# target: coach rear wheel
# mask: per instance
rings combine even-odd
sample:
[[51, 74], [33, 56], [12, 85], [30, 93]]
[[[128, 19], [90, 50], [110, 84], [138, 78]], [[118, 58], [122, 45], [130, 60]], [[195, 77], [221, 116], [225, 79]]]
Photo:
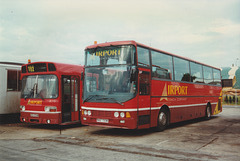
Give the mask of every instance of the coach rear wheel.
[[207, 105], [206, 110], [206, 118], [209, 119], [211, 118], [211, 109], [210, 105]]
[[162, 110], [159, 112], [158, 119], [158, 124], [156, 129], [158, 130], [156, 131], [163, 131], [165, 128], [166, 130], [166, 128], [168, 124], [168, 114], [166, 110]]

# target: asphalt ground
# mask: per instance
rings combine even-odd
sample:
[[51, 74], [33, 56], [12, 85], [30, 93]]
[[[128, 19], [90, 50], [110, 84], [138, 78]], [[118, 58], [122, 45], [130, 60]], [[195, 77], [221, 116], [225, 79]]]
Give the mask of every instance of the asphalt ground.
[[208, 120], [202, 118], [178, 123], [170, 125], [164, 132], [157, 132], [153, 129], [131, 130], [98, 127], [78, 125], [59, 126], [57, 125], [39, 125], [20, 123], [0, 124], [0, 160], [228, 160], [239, 161], [240, 155], [240, 106], [223, 106], [223, 112], [215, 116]]

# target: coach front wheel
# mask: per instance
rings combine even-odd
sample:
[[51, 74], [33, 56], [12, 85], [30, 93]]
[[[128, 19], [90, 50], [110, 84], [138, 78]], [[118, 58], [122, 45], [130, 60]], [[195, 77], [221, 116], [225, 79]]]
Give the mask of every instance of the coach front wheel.
[[160, 110], [158, 117], [158, 123], [157, 128], [156, 126], [157, 131], [161, 131], [165, 130], [168, 124], [168, 114], [166, 110]]

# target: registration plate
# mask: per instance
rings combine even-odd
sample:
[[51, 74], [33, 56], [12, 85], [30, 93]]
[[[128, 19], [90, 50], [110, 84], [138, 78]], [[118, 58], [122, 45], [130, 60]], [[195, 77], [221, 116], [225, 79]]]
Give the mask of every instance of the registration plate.
[[39, 117], [39, 114], [30, 114], [31, 117]]
[[101, 123], [109, 123], [109, 120], [107, 119], [96, 119], [96, 122]]

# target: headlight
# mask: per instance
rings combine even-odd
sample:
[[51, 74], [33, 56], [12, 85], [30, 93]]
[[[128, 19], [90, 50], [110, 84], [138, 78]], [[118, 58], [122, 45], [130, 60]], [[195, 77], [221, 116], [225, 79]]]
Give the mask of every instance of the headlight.
[[91, 111], [88, 111], [87, 113], [90, 117], [91, 115]]
[[56, 112], [57, 111], [57, 107], [53, 106], [45, 106], [45, 112]]
[[25, 106], [21, 105], [20, 104], [20, 109], [21, 111], [25, 111]]
[[123, 119], [125, 117], [125, 113], [123, 112], [121, 112], [120, 115]]
[[87, 113], [87, 110], [84, 110], [84, 115], [87, 115], [88, 111]]
[[117, 112], [115, 112], [114, 115], [114, 117], [117, 117], [115, 118], [119, 117], [119, 113]]

